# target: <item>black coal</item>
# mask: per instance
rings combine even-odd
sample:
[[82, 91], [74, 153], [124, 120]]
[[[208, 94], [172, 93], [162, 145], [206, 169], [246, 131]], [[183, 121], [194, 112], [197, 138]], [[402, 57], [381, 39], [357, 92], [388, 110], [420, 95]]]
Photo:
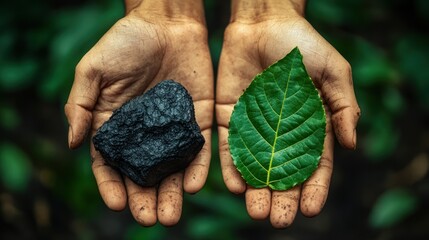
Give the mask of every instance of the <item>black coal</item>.
[[186, 168], [199, 152], [205, 142], [195, 118], [194, 108], [192, 98], [182, 85], [172, 80], [164, 80], [144, 94], [129, 101], [113, 112], [112, 116], [98, 130], [93, 139], [94, 148], [100, 152], [107, 163], [117, 169], [136, 183], [142, 186], [154, 186], [167, 176]]

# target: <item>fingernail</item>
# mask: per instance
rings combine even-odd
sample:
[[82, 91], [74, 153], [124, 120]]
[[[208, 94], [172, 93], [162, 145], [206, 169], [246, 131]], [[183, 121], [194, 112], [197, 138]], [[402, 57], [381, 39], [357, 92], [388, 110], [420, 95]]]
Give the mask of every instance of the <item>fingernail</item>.
[[73, 133], [72, 128], [73, 127], [69, 126], [68, 135], [68, 142], [69, 148], [71, 148], [73, 140]]

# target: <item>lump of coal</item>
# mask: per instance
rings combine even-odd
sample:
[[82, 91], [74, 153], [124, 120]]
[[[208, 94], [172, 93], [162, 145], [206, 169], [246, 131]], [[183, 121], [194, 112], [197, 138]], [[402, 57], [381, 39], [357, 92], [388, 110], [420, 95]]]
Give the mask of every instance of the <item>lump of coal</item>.
[[194, 159], [201, 149], [205, 141], [196, 122], [192, 98], [183, 86], [172, 80], [164, 80], [141, 96], [135, 98], [126, 103], [114, 112], [110, 119], [101, 126], [93, 138], [95, 149], [100, 152], [106, 162], [117, 169], [136, 183], [142, 186], [154, 186], [165, 177], [184, 168]]

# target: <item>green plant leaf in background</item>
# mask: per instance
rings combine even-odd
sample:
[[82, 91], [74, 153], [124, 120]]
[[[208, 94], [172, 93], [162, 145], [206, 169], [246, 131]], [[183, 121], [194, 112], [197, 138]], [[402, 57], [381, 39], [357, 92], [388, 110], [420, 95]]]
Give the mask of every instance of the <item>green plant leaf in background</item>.
[[11, 143], [0, 143], [0, 179], [2, 184], [9, 189], [13, 191], [21, 192], [25, 190], [29, 181], [31, 177], [31, 166], [30, 161], [26, 154], [17, 146]]
[[35, 74], [38, 69], [38, 63], [36, 59], [28, 58], [20, 61], [1, 62], [0, 69], [0, 89], [10, 91], [20, 89], [29, 85], [32, 81], [31, 77]]
[[405, 189], [390, 189], [381, 195], [374, 205], [370, 214], [369, 219], [369, 223], [372, 228], [382, 228], [391, 227], [403, 220], [411, 214], [417, 209], [417, 197]]
[[235, 165], [247, 183], [257, 188], [268, 186], [275, 190], [286, 190], [306, 180], [316, 169], [322, 152], [325, 134], [326, 119], [324, 109], [319, 94], [307, 72], [302, 61], [302, 56], [298, 48], [295, 48], [284, 58], [269, 67], [260, 74], [256, 76], [250, 85], [239, 99], [231, 116], [229, 130], [229, 142], [231, 154]]

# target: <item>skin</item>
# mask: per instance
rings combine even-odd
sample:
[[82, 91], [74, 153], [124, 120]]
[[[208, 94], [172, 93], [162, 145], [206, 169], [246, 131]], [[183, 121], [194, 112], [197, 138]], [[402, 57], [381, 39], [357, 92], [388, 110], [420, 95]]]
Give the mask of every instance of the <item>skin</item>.
[[183, 192], [194, 193], [201, 189], [205, 182], [208, 172], [211, 154], [211, 130], [214, 104], [212, 64], [209, 53], [202, 1], [168, 1], [150, 0], [140, 1], [126, 0], [126, 16], [118, 21], [81, 60], [76, 67], [74, 82], [65, 108], [65, 112], [69, 123], [69, 147], [73, 149], [78, 147], [88, 134], [92, 137], [100, 126], [111, 116], [112, 112], [128, 100], [143, 93], [164, 79], [173, 79], [184, 85], [191, 95], [195, 106], [196, 118], [206, 142], [201, 152], [185, 171], [173, 174], [162, 181], [158, 187], [142, 188], [106, 164], [104, 160], [91, 144], [92, 169], [102, 198], [110, 209], [118, 211], [123, 210], [128, 204], [132, 214], [137, 222], [144, 226], [150, 226], [159, 221], [162, 225], [171, 226], [178, 222], [182, 212]]
[[[356, 126], [360, 113], [354, 94], [350, 64], [327, 42], [321, 37], [303, 17], [304, 0], [232, 0], [231, 22], [226, 30], [218, 72], [216, 103], [215, 108], [219, 134], [219, 151], [223, 175], [226, 186], [233, 193], [245, 193], [246, 205], [249, 215], [254, 219], [269, 219], [275, 228], [284, 228], [292, 224], [299, 207], [303, 215], [311, 217], [319, 214], [326, 200], [333, 166], [334, 134], [342, 146], [352, 149], [356, 147]], [[111, 115], [114, 110], [133, 97], [140, 95], [163, 79], [174, 79], [183, 84], [193, 97], [197, 121], [207, 142], [201, 152], [185, 171], [173, 174], [166, 178], [156, 187], [142, 188], [107, 165], [91, 143], [92, 168], [102, 199], [111, 210], [121, 211], [128, 205], [136, 221], [144, 226], [151, 226], [158, 221], [167, 227], [175, 224], [180, 220], [184, 192], [194, 193], [201, 189], [207, 177], [211, 154], [211, 131], [214, 103], [212, 64], [209, 53], [202, 1], [198, 0], [169, 1], [165, 0], [126, 0], [126, 16], [115, 24], [83, 58], [76, 67], [75, 78], [65, 110], [69, 125], [69, 148], [78, 148], [87, 135], [91, 136]], [[323, 153], [318, 169], [306, 182], [287, 191], [272, 191], [266, 188], [257, 189], [247, 186], [232, 163], [227, 140], [229, 119], [234, 105], [255, 75], [285, 55], [297, 45], [304, 57], [304, 63], [323, 99], [328, 119]]]
[[[356, 125], [360, 115], [360, 111], [354, 93], [350, 65], [303, 17], [305, 1], [300, 0], [290, 1], [266, 0], [232, 0], [231, 21], [225, 32], [223, 45], [218, 72], [216, 102], [216, 114], [219, 136], [219, 151], [223, 176], [227, 188], [235, 194], [245, 193], [246, 204], [247, 210], [251, 218], [258, 220], [269, 218], [274, 228], [284, 228], [291, 225], [299, 208], [303, 215], [310, 217], [318, 215], [321, 211], [327, 198], [333, 165], [334, 134], [342, 146], [353, 150], [356, 146]], [[257, 189], [247, 186], [233, 164], [228, 145], [228, 124], [234, 105], [242, 93], [248, 86], [255, 75], [290, 52], [295, 46], [299, 47], [306, 67], [321, 95], [327, 115], [326, 137], [324, 143], [324, 149], [318, 168], [310, 178], [301, 185], [286, 191], [273, 191], [267, 188]]]

